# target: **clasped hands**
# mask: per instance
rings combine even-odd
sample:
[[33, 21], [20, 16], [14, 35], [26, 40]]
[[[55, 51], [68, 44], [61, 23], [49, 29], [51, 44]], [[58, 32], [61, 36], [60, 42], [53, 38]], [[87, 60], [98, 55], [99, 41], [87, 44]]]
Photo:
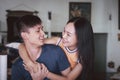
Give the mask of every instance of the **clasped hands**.
[[36, 62], [35, 62], [31, 64], [23, 64], [26, 70], [30, 73], [33, 80], [43, 80], [46, 76], [47, 78], [47, 76], [49, 72], [47, 68], [44, 64]]

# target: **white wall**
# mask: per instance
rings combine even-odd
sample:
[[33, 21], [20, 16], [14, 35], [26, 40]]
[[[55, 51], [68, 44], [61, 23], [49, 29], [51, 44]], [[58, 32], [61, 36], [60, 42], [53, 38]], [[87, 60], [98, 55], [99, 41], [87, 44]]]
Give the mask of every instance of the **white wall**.
[[[12, 0], [0, 0], [0, 10], [1, 8], [0, 12], [1, 16], [0, 14], [0, 19], [2, 23], [2, 30], [7, 30], [6, 23], [6, 13], [7, 15], [6, 11], [7, 9], [14, 10], [28, 10], [32, 11], [36, 10], [40, 12], [39, 13], [38, 15], [40, 16], [44, 23], [43, 24], [44, 26], [48, 26], [46, 25], [47, 23], [48, 15], [48, 11], [51, 11], [52, 13], [52, 23], [51, 21], [52, 31], [54, 31], [61, 32], [67, 21], [69, 16], [68, 17], [69, 13], [68, 14], [69, 10], [69, 1], [71, 0], [34, 0], [36, 1], [32, 0], [31, 1], [29, 0], [18, 0], [20, 1]], [[75, 1], [73, 2], [78, 1], [76, 2], [80, 1], [84, 2], [83, 1], [87, 2], [89, 1], [90, 3], [90, 0], [73, 0]]]
[[[7, 80], [7, 55], [0, 55], [0, 80]], [[3, 66], [3, 64], [4, 64], [4, 65]]]
[[108, 34], [109, 32], [108, 37], [108, 43], [107, 48], [108, 48], [107, 52], [108, 50], [107, 55], [107, 61], [111, 61], [111, 60], [115, 62], [115, 67], [116, 69], [119, 65], [120, 67], [120, 54], [119, 56], [120, 50], [120, 41], [118, 41], [118, 36], [117, 36], [119, 32], [120, 34], [120, 30], [118, 28], [118, 4], [117, 0], [107, 0], [107, 2], [105, 3], [109, 4], [107, 10], [108, 8], [108, 13], [111, 14], [112, 18], [112, 20], [109, 20], [107, 26], [108, 24]]
[[[118, 41], [117, 34], [120, 33], [120, 31], [118, 29], [118, 0], [0, 0], [0, 20], [2, 28], [0, 29], [3, 31], [7, 31], [6, 18], [6, 10], [10, 9], [11, 10], [28, 10], [32, 11], [36, 10], [39, 11], [39, 15], [43, 21], [43, 25], [45, 26], [45, 30], [47, 30], [48, 10], [52, 12], [52, 23], [51, 21], [52, 28], [51, 26], [53, 32], [54, 31], [59, 32], [63, 31], [63, 27], [64, 27], [66, 23], [69, 18], [69, 2], [90, 2], [92, 3], [91, 16], [91, 22], [93, 27], [94, 33], [108, 33], [107, 54], [107, 62], [111, 61], [111, 60], [115, 61], [115, 63], [116, 69], [118, 65], [120, 65], [119, 53], [120, 51], [120, 41]], [[111, 14], [112, 20], [109, 20], [109, 17]]]

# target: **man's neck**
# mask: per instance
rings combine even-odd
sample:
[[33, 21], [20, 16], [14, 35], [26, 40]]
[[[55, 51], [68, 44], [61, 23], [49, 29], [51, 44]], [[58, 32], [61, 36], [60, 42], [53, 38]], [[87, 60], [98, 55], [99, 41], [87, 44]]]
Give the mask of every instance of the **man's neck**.
[[40, 56], [42, 49], [41, 47], [35, 46], [25, 45], [28, 53], [30, 57], [33, 61], [38, 60], [36, 59]]

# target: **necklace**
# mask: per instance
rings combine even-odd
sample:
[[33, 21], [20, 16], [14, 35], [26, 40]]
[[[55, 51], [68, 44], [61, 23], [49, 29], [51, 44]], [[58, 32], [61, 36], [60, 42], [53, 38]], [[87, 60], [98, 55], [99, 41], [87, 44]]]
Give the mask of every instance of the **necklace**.
[[71, 50], [67, 47], [64, 48], [70, 53], [73, 53], [77, 51], [79, 49], [77, 48], [73, 49], [75, 50]]

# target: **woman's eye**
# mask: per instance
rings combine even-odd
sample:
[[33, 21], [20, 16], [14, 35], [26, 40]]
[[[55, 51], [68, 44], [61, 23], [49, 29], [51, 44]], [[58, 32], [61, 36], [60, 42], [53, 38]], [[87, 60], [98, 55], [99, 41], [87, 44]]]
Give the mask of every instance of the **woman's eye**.
[[38, 32], [40, 31], [35, 31]]
[[66, 35], [70, 36], [72, 35], [68, 34]]

